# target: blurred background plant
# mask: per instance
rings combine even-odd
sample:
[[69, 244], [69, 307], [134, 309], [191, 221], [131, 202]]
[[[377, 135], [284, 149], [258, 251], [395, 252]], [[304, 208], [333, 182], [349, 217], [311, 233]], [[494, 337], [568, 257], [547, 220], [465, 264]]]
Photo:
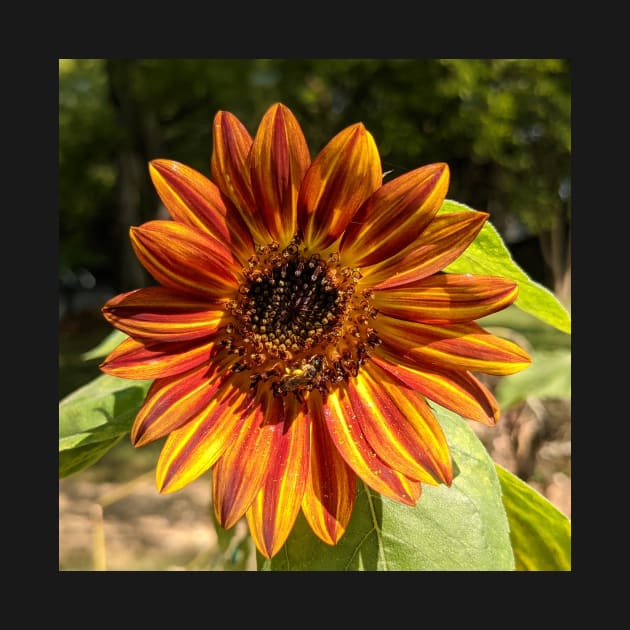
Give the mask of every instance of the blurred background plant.
[[[564, 59], [60, 59], [59, 70], [59, 400], [98, 375], [99, 356], [88, 353], [112, 332], [100, 315], [100, 306], [112, 295], [153, 283], [134, 256], [128, 237], [129, 227], [165, 215], [148, 175], [147, 161], [161, 156], [183, 162], [209, 175], [213, 116], [220, 108], [235, 113], [253, 134], [264, 111], [276, 100], [287, 104], [299, 119], [313, 156], [331, 136], [346, 126], [361, 120], [376, 139], [384, 170], [397, 175], [431, 162], [446, 161], [452, 170], [448, 197], [487, 213], [518, 263], [532, 279], [547, 287], [570, 310], [571, 294], [571, 108], [570, 62]], [[156, 497], [152, 474], [160, 444], [135, 451], [123, 439], [94, 466], [60, 480], [60, 569], [252, 569], [253, 553], [246, 536], [236, 528], [228, 535], [211, 527], [210, 486], [206, 475], [173, 497]], [[494, 459], [526, 481], [570, 517], [570, 337], [513, 307], [482, 323], [526, 345], [534, 353], [536, 369], [490, 383], [504, 410], [502, 422], [494, 429], [472, 426]]]

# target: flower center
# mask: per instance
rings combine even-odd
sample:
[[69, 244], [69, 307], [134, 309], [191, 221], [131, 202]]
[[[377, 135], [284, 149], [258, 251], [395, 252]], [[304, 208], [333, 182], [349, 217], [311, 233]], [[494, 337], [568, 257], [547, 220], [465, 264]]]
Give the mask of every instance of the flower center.
[[249, 370], [251, 387], [270, 386], [276, 396], [294, 395], [302, 402], [306, 393], [315, 388], [326, 394], [332, 385], [357, 374], [360, 367], [369, 358], [369, 350], [381, 342], [369, 323], [378, 313], [370, 304], [370, 291], [357, 292], [356, 286], [361, 277], [358, 271], [340, 265], [338, 253], [330, 253], [324, 261], [319, 254], [308, 254], [300, 245], [298, 236], [282, 251], [277, 243], [259, 247], [243, 272], [245, 280], [239, 289], [239, 298], [227, 304], [233, 320], [226, 327], [221, 344], [225, 351], [239, 356], [230, 369], [235, 372]]

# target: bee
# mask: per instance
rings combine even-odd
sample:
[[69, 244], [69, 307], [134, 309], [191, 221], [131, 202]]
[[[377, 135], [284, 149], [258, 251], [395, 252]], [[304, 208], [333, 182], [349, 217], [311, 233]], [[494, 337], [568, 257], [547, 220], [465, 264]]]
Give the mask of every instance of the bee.
[[307, 391], [320, 386], [324, 377], [323, 372], [326, 362], [324, 355], [313, 355], [307, 360], [303, 360], [299, 367], [292, 368], [285, 371], [286, 372], [274, 386], [274, 392], [278, 395], [285, 395], [291, 391], [299, 401], [303, 402], [302, 392]]

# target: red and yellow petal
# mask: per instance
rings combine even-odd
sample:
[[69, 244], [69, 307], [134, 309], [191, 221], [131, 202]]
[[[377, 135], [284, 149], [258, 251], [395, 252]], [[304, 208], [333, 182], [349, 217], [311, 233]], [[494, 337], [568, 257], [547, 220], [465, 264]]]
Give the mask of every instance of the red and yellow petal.
[[230, 249], [243, 264], [252, 254], [254, 249], [251, 235], [240, 215], [225, 198], [215, 184], [193, 168], [175, 161], [163, 159], [151, 160], [149, 167], [149, 173], [159, 196], [173, 219], [202, 231], [223, 243], [229, 244]]
[[268, 243], [271, 239], [263, 217], [257, 210], [252, 189], [250, 172], [248, 160], [253, 141], [249, 133], [241, 122], [231, 112], [219, 111], [214, 118], [213, 131], [213, 150], [211, 160], [211, 173], [212, 179], [226, 196], [233, 202], [250, 231], [255, 241], [259, 243]]
[[365, 483], [378, 493], [408, 505], [415, 505], [421, 491], [420, 483], [395, 470], [380, 458], [371, 446], [362, 430], [346, 385], [341, 384], [328, 395], [324, 411], [324, 415], [331, 438], [337, 449], [346, 462]]
[[373, 137], [360, 122], [340, 132], [321, 150], [305, 173], [298, 199], [298, 223], [304, 237], [304, 243], [309, 251], [315, 252], [325, 249], [340, 237], [361, 205], [382, 184], [382, 173], [380, 159]]
[[274, 556], [284, 544], [292, 529], [301, 506], [309, 470], [310, 438], [309, 417], [292, 397], [285, 400], [284, 421], [271, 425], [276, 434], [273, 452], [268, 460], [264, 483], [247, 512], [246, 516], [252, 538], [261, 554], [268, 558]]
[[320, 394], [315, 390], [308, 397], [308, 412], [310, 417], [311, 441], [310, 471], [302, 501], [302, 511], [311, 528], [318, 537], [329, 545], [335, 545], [346, 531], [354, 506], [356, 486], [356, 475], [340, 455], [329, 434], [323, 412], [323, 404]]
[[460, 274], [439, 273], [402, 287], [393, 288], [374, 292], [371, 302], [379, 312], [405, 320], [436, 324], [444, 324], [472, 321], [503, 309], [514, 302], [518, 293], [518, 286], [514, 281], [499, 277], [489, 276], [475, 276]]
[[531, 358], [528, 353], [515, 343], [489, 333], [474, 322], [455, 324], [444, 326], [405, 321], [384, 315], [378, 315], [379, 333], [384, 348], [399, 356], [423, 366], [427, 365], [441, 369], [467, 370], [495, 375], [509, 375], [523, 370], [531, 364]]
[[370, 358], [374, 363], [395, 377], [410, 388], [418, 392], [430, 400], [464, 417], [492, 426], [499, 420], [500, 412], [498, 404], [492, 393], [477, 379], [468, 372], [451, 370], [441, 370], [437, 368], [424, 366], [416, 366], [380, 346], [375, 349], [374, 355]]
[[399, 383], [386, 372], [372, 363], [365, 366], [355, 379], [350, 380], [348, 389], [350, 402], [361, 429], [367, 440], [378, 456], [391, 467], [409, 478], [435, 485], [440, 482], [450, 485], [453, 477], [452, 463], [446, 438], [438, 422], [422, 397]]
[[109, 354], [99, 367], [103, 372], [116, 377], [131, 379], [148, 380], [167, 377], [185, 372], [201, 365], [208, 365], [214, 346], [214, 340], [197, 340], [182, 342], [174, 342], [158, 343], [147, 345], [130, 337], [119, 344], [113, 352]]
[[341, 264], [352, 266], [368, 266], [382, 261], [398, 253], [415, 240], [432, 220], [442, 204], [448, 190], [449, 176], [448, 164], [437, 163], [424, 166], [396, 178], [375, 191], [359, 209], [345, 230], [340, 245]]
[[184, 487], [212, 467], [237, 435], [244, 421], [251, 415], [256, 413], [257, 406], [241, 375], [237, 375], [244, 383], [239, 383], [235, 377], [223, 385], [219, 393], [204, 410], [181, 427], [170, 433], [163, 446], [156, 468], [156, 483], [160, 493], [171, 493]]
[[148, 222], [139, 227], [134, 227], [130, 229], [132, 245], [139, 260], [151, 275], [163, 286], [205, 297], [209, 300], [215, 302], [233, 297], [238, 287], [238, 281], [236, 277], [238, 266], [227, 248], [214, 238], [186, 225], [172, 221], [157, 221]]
[[276, 104], [267, 111], [262, 119], [253, 143], [249, 156], [252, 189], [257, 208], [272, 238], [280, 243], [285, 248], [297, 230], [297, 199], [302, 179], [310, 163], [310, 155], [306, 140], [299, 124], [290, 110], [284, 105]]
[[261, 487], [273, 458], [275, 445], [281, 435], [278, 426], [283, 427], [282, 400], [269, 394], [261, 403], [257, 405], [243, 423], [238, 434], [233, 435], [233, 440], [213, 468], [212, 481], [214, 511], [218, 522], [225, 529], [231, 528], [249, 507]]
[[107, 301], [102, 310], [104, 317], [112, 326], [137, 339], [147, 342], [185, 341], [208, 336], [216, 332], [225, 313], [218, 305], [212, 305], [206, 300], [200, 300], [164, 287], [155, 286], [139, 289], [121, 294]]
[[131, 432], [131, 441], [137, 448], [163, 437], [203, 411], [218, 393], [226, 377], [220, 379], [217, 373], [205, 364], [184, 374], [179, 374], [165, 378], [156, 379], [151, 386], [133, 424]]
[[374, 289], [386, 289], [412, 283], [437, 273], [460, 256], [476, 237], [489, 215], [477, 210], [437, 215], [416, 241], [407, 246], [404, 250], [381, 262], [362, 268], [363, 284]]

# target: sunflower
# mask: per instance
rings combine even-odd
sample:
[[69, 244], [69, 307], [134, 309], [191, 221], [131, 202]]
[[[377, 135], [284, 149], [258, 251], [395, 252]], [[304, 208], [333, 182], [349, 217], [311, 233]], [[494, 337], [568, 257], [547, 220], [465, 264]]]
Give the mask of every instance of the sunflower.
[[503, 376], [526, 368], [532, 360], [518, 345], [490, 334], [473, 320], [509, 306], [517, 296], [517, 284], [499, 277], [442, 273], [473, 241], [489, 215], [475, 210], [437, 214], [449, 188], [448, 164], [429, 164], [385, 182], [375, 140], [360, 122], [337, 133], [312, 160], [299, 122], [286, 106], [276, 102], [264, 115], [253, 139], [235, 115], [221, 110], [214, 116], [211, 179], [177, 161], [158, 159], [149, 162], [150, 177], [172, 220], [153, 220], [130, 229], [131, 242], [138, 259], [158, 284], [120, 294], [103, 305], [104, 318], [128, 336], [105, 360], [100, 369], [116, 377], [153, 380], [132, 427], [131, 442], [138, 447], [166, 436], [156, 468], [156, 485], [161, 493], [177, 491], [211, 468], [213, 505], [218, 522], [228, 529], [245, 515], [254, 542], [263, 557], [273, 557], [286, 541], [300, 509], [316, 536], [332, 546], [345, 534], [353, 508], [357, 478], [385, 497], [413, 506], [420, 497], [422, 483], [451, 485], [453, 469], [446, 438], [429, 405], [428, 399], [467, 418], [491, 425], [500, 418], [496, 398], [472, 372]]

